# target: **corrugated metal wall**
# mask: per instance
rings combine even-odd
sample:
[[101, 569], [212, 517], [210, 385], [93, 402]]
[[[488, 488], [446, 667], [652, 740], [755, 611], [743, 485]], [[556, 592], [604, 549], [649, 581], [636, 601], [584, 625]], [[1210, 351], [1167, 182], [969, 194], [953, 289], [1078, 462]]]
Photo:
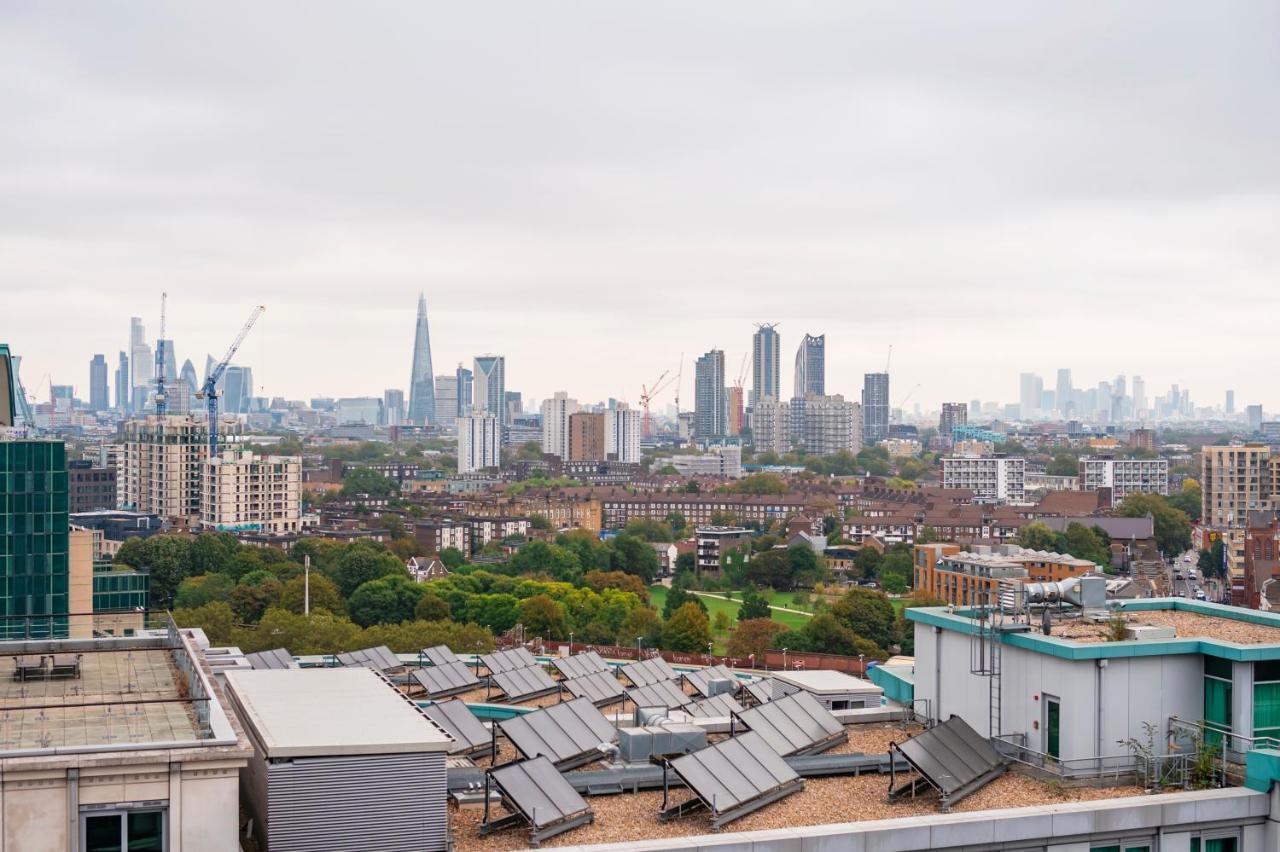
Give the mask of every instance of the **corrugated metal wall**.
[[268, 804], [269, 848], [272, 852], [364, 852], [434, 852], [447, 849], [446, 780], [445, 753], [430, 753], [308, 758], [269, 764]]

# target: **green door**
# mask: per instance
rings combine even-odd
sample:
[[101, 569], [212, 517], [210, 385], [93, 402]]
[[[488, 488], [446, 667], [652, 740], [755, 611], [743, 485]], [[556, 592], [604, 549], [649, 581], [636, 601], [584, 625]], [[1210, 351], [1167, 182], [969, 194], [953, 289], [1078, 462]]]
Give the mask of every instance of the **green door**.
[[1060, 760], [1060, 703], [1058, 699], [1046, 697], [1045, 724], [1045, 751], [1047, 755], [1055, 760]]

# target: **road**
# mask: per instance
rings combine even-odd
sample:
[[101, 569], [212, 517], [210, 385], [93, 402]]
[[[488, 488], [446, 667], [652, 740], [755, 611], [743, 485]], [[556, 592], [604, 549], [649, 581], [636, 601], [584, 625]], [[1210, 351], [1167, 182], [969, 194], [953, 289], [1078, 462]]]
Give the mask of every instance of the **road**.
[[[1196, 551], [1192, 550], [1175, 558], [1166, 568], [1172, 594], [1190, 599], [1197, 599], [1196, 590], [1203, 589], [1207, 600], [1221, 602], [1223, 590], [1220, 580], [1211, 578], [1206, 581], [1196, 566], [1198, 555]], [[1191, 561], [1185, 561], [1189, 555]]]

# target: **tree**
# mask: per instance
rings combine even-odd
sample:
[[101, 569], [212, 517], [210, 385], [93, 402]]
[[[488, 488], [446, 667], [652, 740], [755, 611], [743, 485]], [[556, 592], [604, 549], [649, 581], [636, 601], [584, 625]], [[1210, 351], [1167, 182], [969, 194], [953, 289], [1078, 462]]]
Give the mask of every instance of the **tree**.
[[626, 527], [626, 533], [647, 542], [671, 542], [674, 538], [674, 534], [670, 525], [665, 522], [641, 518], [630, 520]]
[[383, 497], [388, 496], [397, 490], [395, 482], [377, 471], [369, 468], [353, 468], [346, 473], [343, 479], [343, 486], [341, 492], [344, 497], [363, 495]]
[[1032, 550], [1053, 551], [1057, 544], [1055, 534], [1044, 522], [1036, 521], [1022, 528], [1019, 532], [1017, 538], [1018, 545], [1024, 548]]
[[649, 599], [649, 590], [643, 581], [637, 576], [620, 571], [612, 571], [608, 572], [597, 570], [586, 572], [584, 580], [587, 587], [597, 592], [602, 592], [606, 589], [614, 589], [635, 594], [642, 603], [647, 603]]
[[729, 487], [730, 493], [750, 495], [775, 495], [787, 493], [789, 489], [785, 480], [779, 475], [772, 473], [758, 473], [744, 477]]
[[798, 543], [787, 548], [786, 553], [789, 569], [789, 581], [792, 588], [799, 586], [810, 588], [822, 578], [823, 566], [814, 550], [806, 544]]
[[905, 592], [909, 589], [913, 566], [912, 555], [905, 545], [893, 545], [882, 557], [877, 567], [877, 581], [885, 591], [894, 594], [900, 594]]
[[781, 590], [790, 590], [794, 585], [791, 574], [791, 565], [786, 550], [774, 549], [756, 555], [742, 567], [742, 574], [746, 583], [758, 587], [765, 587]]
[[1223, 561], [1225, 546], [1221, 539], [1215, 539], [1209, 549], [1200, 549], [1198, 558], [1197, 566], [1205, 577], [1221, 577], [1225, 572]]
[[231, 592], [230, 597], [231, 606], [241, 621], [253, 623], [258, 621], [269, 606], [278, 602], [282, 587], [280, 580], [272, 573], [265, 569], [260, 569], [244, 576]]
[[742, 603], [737, 614], [738, 621], [743, 622], [754, 620], [771, 618], [771, 611], [767, 599], [761, 594], [753, 589], [744, 592]]
[[1079, 468], [1077, 458], [1069, 453], [1062, 452], [1055, 454], [1053, 459], [1046, 467], [1046, 473], [1052, 476], [1073, 477], [1077, 476]]
[[681, 513], [673, 511], [664, 516], [664, 521], [671, 527], [673, 534], [673, 539], [682, 537], [687, 525], [687, 520]]
[[397, 623], [413, 619], [418, 602], [426, 592], [422, 584], [417, 583], [405, 574], [390, 574], [361, 584], [348, 599], [347, 608], [352, 620], [364, 627], [381, 623]]
[[124, 542], [114, 562], [149, 571], [151, 604], [155, 608], [165, 608], [171, 606], [179, 586], [191, 573], [191, 561], [190, 556], [191, 540], [183, 536], [171, 535], [155, 535], [144, 539], [140, 538], [129, 539]]
[[1193, 523], [1200, 521], [1202, 508], [1202, 487], [1194, 480], [1189, 479], [1184, 481], [1180, 491], [1168, 497], [1168, 501], [1171, 506], [1184, 512]]
[[386, 529], [391, 539], [395, 540], [403, 538], [407, 535], [404, 521], [400, 516], [393, 513], [381, 513], [378, 518], [378, 524], [381, 528]]
[[699, 597], [689, 592], [684, 586], [673, 583], [667, 595], [663, 611], [663, 618], [668, 619], [681, 607], [691, 603], [706, 612], [706, 606]]
[[517, 459], [529, 461], [540, 461], [542, 458], [542, 446], [536, 441], [525, 441], [519, 448], [516, 455]]
[[1070, 522], [1064, 532], [1061, 552], [1066, 553], [1080, 559], [1086, 559], [1106, 568], [1110, 567], [1109, 541], [1104, 541], [1095, 528], [1089, 528], [1078, 522]]
[[874, 547], [866, 546], [859, 549], [855, 557], [855, 562], [861, 574], [862, 578], [867, 580], [874, 579], [877, 575], [879, 565], [882, 560], [882, 553]]
[[677, 554], [675, 565], [675, 570], [677, 574], [684, 572], [692, 573], [696, 566], [695, 553], [686, 551]]
[[804, 639], [804, 650], [820, 653], [829, 653], [847, 655], [859, 653], [856, 648], [857, 635], [831, 613], [825, 612], [811, 617], [800, 631]]
[[688, 603], [676, 610], [663, 626], [662, 637], [663, 646], [671, 650], [687, 652], [705, 651], [712, 640], [709, 619], [704, 610], [692, 603]]
[[565, 547], [539, 540], [532, 540], [523, 545], [511, 559], [511, 564], [519, 573], [546, 574], [560, 580], [574, 582], [580, 578], [582, 572], [579, 560], [575, 553]]
[[433, 593], [428, 592], [421, 597], [415, 607], [414, 616], [415, 620], [436, 621], [445, 621], [452, 619], [452, 612], [450, 606], [444, 599]]
[[190, 577], [182, 581], [177, 590], [174, 604], [174, 608], [190, 609], [197, 608], [216, 601], [226, 601], [236, 583], [231, 577], [224, 574], [207, 574], [202, 576]]
[[1174, 507], [1162, 496], [1154, 494], [1134, 493], [1127, 496], [1119, 508], [1118, 514], [1125, 517], [1142, 517], [1150, 513], [1154, 521], [1156, 544], [1165, 556], [1174, 556], [1191, 548], [1191, 525], [1187, 514]]
[[540, 531], [552, 531], [553, 527], [550, 521], [545, 515], [537, 514], [529, 515], [529, 525], [532, 529]]
[[712, 620], [712, 626], [715, 633], [722, 635], [731, 629], [733, 621], [726, 611], [719, 609], [715, 614]]
[[322, 610], [338, 615], [345, 615], [345, 606], [337, 585], [326, 576], [313, 570], [310, 575], [309, 581], [302, 576], [294, 577], [284, 582], [278, 601], [279, 606], [291, 612], [300, 614], [304, 612], [306, 595], [309, 585], [310, 607], [312, 612]]
[[686, 493], [700, 493], [701, 488], [697, 480], [691, 479], [686, 482], [683, 491]]
[[364, 635], [359, 626], [344, 617], [324, 611], [317, 612], [308, 617], [275, 607], [267, 610], [256, 628], [235, 630], [234, 643], [247, 653], [282, 647], [297, 655], [332, 654], [353, 650], [363, 646]]
[[624, 618], [616, 636], [616, 643], [625, 647], [636, 644], [637, 637], [641, 637], [641, 643], [648, 647], [655, 647], [661, 642], [662, 624], [657, 612], [654, 608], [646, 606], [630, 609]]
[[786, 630], [784, 626], [767, 618], [758, 618], [740, 622], [737, 628], [730, 637], [727, 644], [728, 655], [741, 660], [745, 660], [753, 656], [762, 662], [766, 650], [770, 647], [775, 637]]
[[520, 603], [520, 621], [525, 626], [526, 636], [538, 636], [548, 639], [564, 639], [568, 637], [569, 629], [565, 606], [543, 593], [526, 599]]
[[190, 573], [194, 576], [223, 571], [229, 559], [241, 548], [233, 533], [223, 532], [207, 532], [199, 535], [190, 543]]
[[832, 607], [831, 613], [858, 637], [868, 639], [881, 648], [888, 648], [895, 638], [894, 624], [895, 618], [894, 608], [886, 595], [872, 590], [855, 588], [845, 593]]
[[173, 618], [177, 626], [187, 628], [201, 628], [213, 645], [231, 645], [233, 628], [236, 622], [235, 614], [230, 605], [223, 601], [215, 601], [196, 608], [187, 609], [183, 608], [173, 610]]
[[349, 598], [359, 586], [367, 582], [398, 573], [407, 576], [405, 567], [396, 557], [385, 551], [358, 541], [339, 557], [334, 573], [333, 579], [344, 597]]
[[646, 583], [650, 583], [660, 570], [661, 565], [657, 552], [645, 541], [627, 534], [621, 534], [612, 539], [609, 544], [611, 552], [611, 564], [613, 568], [636, 576]]

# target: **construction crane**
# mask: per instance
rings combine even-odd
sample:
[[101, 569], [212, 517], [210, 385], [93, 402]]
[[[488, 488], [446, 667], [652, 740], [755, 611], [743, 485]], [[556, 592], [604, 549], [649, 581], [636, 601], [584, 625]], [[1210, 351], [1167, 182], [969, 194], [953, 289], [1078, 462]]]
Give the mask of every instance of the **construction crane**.
[[652, 431], [650, 408], [651, 400], [677, 380], [675, 377], [668, 378], [670, 370], [666, 370], [652, 384], [651, 388], [643, 385], [640, 397], [640, 403], [643, 412], [642, 421], [642, 437], [651, 437]]
[[919, 389], [921, 385], [917, 383], [917, 384], [913, 386], [907, 394], [893, 407], [901, 409], [911, 399], [915, 392], [915, 391]]
[[890, 372], [890, 365], [892, 353], [893, 344], [889, 344], [888, 349], [888, 353], [886, 359], [886, 364], [884, 372], [887, 374]]
[[208, 416], [208, 435], [209, 459], [215, 459], [218, 454], [218, 398], [220, 393], [217, 389], [217, 384], [237, 351], [261, 314], [265, 310], [265, 306], [259, 305], [254, 308], [245, 324], [223, 358], [209, 373], [201, 390], [195, 394], [198, 399], [205, 399]]
[[155, 355], [155, 413], [162, 416], [167, 414], [166, 379], [166, 360], [165, 347], [167, 292], [162, 292], [162, 299], [160, 319], [160, 328]]
[[735, 382], [733, 386], [741, 390], [744, 386], [747, 375], [747, 366], [750, 353], [744, 353], [739, 372]]

